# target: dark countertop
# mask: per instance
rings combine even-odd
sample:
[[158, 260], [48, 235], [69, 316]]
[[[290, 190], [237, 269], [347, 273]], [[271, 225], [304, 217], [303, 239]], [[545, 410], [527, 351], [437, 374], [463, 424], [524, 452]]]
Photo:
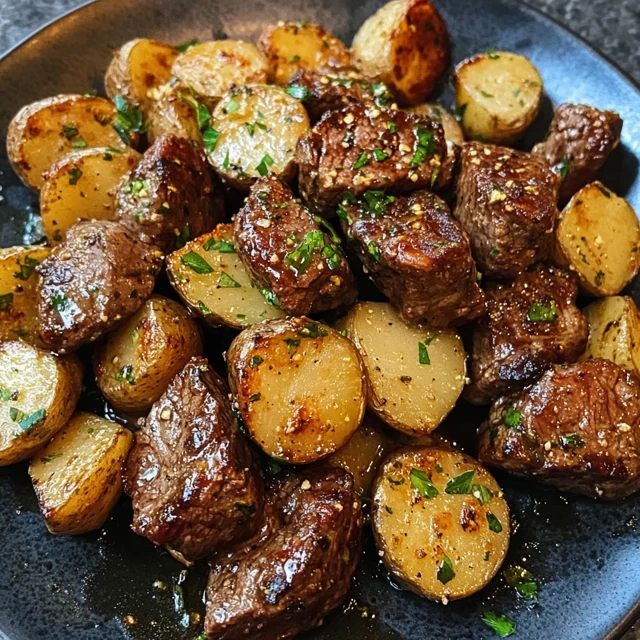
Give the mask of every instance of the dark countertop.
[[[556, 19], [586, 40], [640, 83], [640, 48], [636, 45], [640, 34], [640, 0], [528, 0], [530, 4]], [[86, 0], [0, 0], [0, 54], [12, 47], [41, 26], [76, 7], [85, 4]], [[640, 640], [640, 621], [634, 627], [622, 640]]]

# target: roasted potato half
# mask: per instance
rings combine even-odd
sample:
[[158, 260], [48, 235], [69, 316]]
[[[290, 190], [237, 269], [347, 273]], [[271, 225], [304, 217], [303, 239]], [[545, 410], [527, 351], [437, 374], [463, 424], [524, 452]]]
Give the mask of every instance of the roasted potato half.
[[233, 224], [221, 224], [212, 232], [198, 237], [167, 257], [167, 273], [171, 283], [189, 309], [195, 314], [200, 316], [209, 324], [213, 326], [223, 325], [236, 330], [259, 322], [284, 317], [284, 312], [270, 303], [253, 283], [233, 244]]
[[330, 455], [346, 443], [358, 427], [363, 417], [366, 403], [366, 389], [364, 369], [354, 344], [331, 328], [303, 317], [268, 321], [252, 326], [238, 335], [230, 346], [227, 359], [230, 385], [239, 414], [247, 430], [256, 443], [269, 455], [293, 464], [309, 463]]
[[130, 148], [124, 150], [113, 147], [84, 149], [71, 152], [58, 161], [44, 173], [40, 194], [40, 209], [44, 231], [50, 243], [55, 245], [64, 239], [67, 230], [80, 219], [116, 219], [116, 191], [121, 178], [140, 162], [141, 154]]
[[[201, 141], [202, 136], [198, 122], [197, 113], [193, 106], [195, 99], [187, 89], [179, 85], [168, 83], [154, 90], [154, 100], [148, 103], [145, 109], [147, 114], [147, 139], [151, 145], [161, 136], [176, 136], [190, 140]], [[198, 101], [208, 106], [205, 100], [201, 96]]]
[[40, 190], [43, 180], [43, 173], [70, 151], [90, 147], [113, 147], [122, 150], [125, 146], [119, 135], [111, 125], [116, 117], [116, 107], [109, 101], [102, 98], [77, 95], [59, 95], [30, 104], [22, 108], [9, 124], [7, 135], [7, 152], [12, 168], [27, 186]]
[[50, 249], [43, 246], [25, 246], [0, 249], [0, 340], [10, 340], [20, 338], [31, 344], [40, 344], [37, 329], [38, 325], [36, 288], [37, 284], [37, 275], [35, 271], [37, 265], [49, 255]]
[[466, 371], [466, 356], [461, 339], [454, 329], [436, 330], [425, 324], [407, 324], [388, 303], [358, 302], [338, 325], [356, 345], [363, 359], [369, 384], [368, 405], [383, 421], [402, 432], [416, 436], [428, 434], [436, 428], [453, 408], [463, 389]]
[[215, 147], [207, 153], [209, 160], [218, 173], [233, 187], [247, 191], [257, 177], [273, 173], [284, 181], [292, 181], [296, 172], [294, 154], [298, 140], [309, 132], [310, 125], [307, 113], [301, 102], [287, 94], [281, 87], [263, 85], [251, 85], [232, 90], [221, 99], [212, 114], [214, 128], [220, 133]]
[[595, 301], [582, 310], [589, 323], [589, 338], [586, 350], [579, 360], [583, 361], [600, 358], [606, 359], [640, 376], [640, 313], [633, 299], [626, 296], [612, 296]]
[[390, 455], [380, 468], [373, 489], [372, 524], [376, 543], [386, 567], [404, 587], [424, 597], [445, 602], [470, 596], [484, 587], [496, 574], [503, 562], [508, 548], [510, 535], [510, 519], [508, 506], [496, 481], [477, 461], [457, 451], [431, 447], [404, 448]]
[[122, 491], [121, 470], [133, 443], [133, 434], [124, 427], [92, 414], [78, 412], [71, 419], [44, 448], [36, 453], [30, 465], [29, 472], [47, 528], [53, 534], [75, 535], [98, 529], [104, 524]]
[[356, 66], [367, 78], [385, 83], [403, 105], [415, 105], [424, 102], [449, 65], [451, 50], [449, 34], [446, 25], [434, 5], [428, 0], [392, 0], [367, 19], [355, 35], [351, 50]]
[[138, 38], [125, 43], [114, 55], [107, 70], [104, 82], [107, 95], [113, 100], [118, 94], [133, 104], [145, 105], [152, 99], [150, 92], [170, 80], [172, 66], [179, 53], [175, 48], [163, 43], [154, 40], [143, 38]]
[[344, 44], [321, 26], [304, 21], [281, 23], [269, 26], [264, 30], [259, 39], [258, 46], [271, 64], [272, 75], [276, 84], [285, 86], [299, 68], [320, 73], [334, 73], [339, 70], [350, 69], [352, 65], [350, 53]]
[[172, 378], [182, 370], [191, 357], [202, 354], [202, 345], [200, 332], [196, 322], [178, 302], [155, 294], [135, 314], [124, 321], [98, 345], [94, 354], [93, 366], [97, 384], [104, 396], [117, 410], [136, 415], [147, 413], [152, 404], [162, 396]]
[[250, 84], [267, 83], [270, 79], [270, 66], [268, 60], [255, 45], [244, 41], [228, 40], [203, 42], [190, 48], [175, 60], [172, 67], [172, 75], [178, 78], [181, 84], [192, 89], [198, 94], [215, 100], [219, 99], [234, 87]]
[[556, 230], [556, 243], [555, 256], [558, 263], [577, 273], [582, 289], [595, 296], [611, 296], [620, 292], [635, 276], [640, 268], [640, 224], [633, 209], [626, 201], [597, 181], [584, 187], [574, 195], [562, 212]]
[[18, 340], [0, 343], [0, 467], [27, 459], [56, 433], [70, 419], [82, 389], [82, 368], [75, 356], [57, 357], [50, 353]]
[[456, 66], [453, 83], [455, 88], [457, 109], [461, 116], [461, 122], [466, 138], [499, 144], [509, 144], [518, 139], [535, 119], [541, 104], [543, 89], [542, 79], [536, 67], [524, 56], [502, 51], [490, 51], [464, 60]]
[[441, 123], [444, 131], [445, 139], [457, 145], [462, 145], [465, 140], [462, 129], [454, 116], [441, 106], [436, 104], [426, 103], [407, 109], [410, 111], [419, 115], [429, 117]]

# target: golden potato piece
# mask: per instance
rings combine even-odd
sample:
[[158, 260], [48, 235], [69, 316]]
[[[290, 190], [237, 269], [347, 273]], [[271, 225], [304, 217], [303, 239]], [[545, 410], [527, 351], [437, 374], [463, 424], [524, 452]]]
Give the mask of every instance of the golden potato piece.
[[198, 94], [217, 100], [234, 87], [249, 84], [267, 83], [270, 79], [270, 68], [268, 60], [255, 45], [244, 41], [222, 40], [201, 43], [190, 48], [176, 59], [172, 67], [172, 74], [186, 87], [190, 87]]
[[496, 574], [505, 559], [510, 537], [510, 519], [508, 506], [496, 481], [478, 462], [460, 452], [428, 447], [401, 449], [388, 457], [377, 475], [373, 492], [372, 524], [376, 543], [387, 568], [402, 585], [421, 596], [443, 602], [468, 597], [483, 588]]
[[162, 396], [172, 378], [179, 373], [191, 358], [202, 354], [202, 343], [199, 329], [196, 322], [179, 303], [159, 295], [154, 295], [135, 314], [124, 321], [98, 345], [94, 354], [94, 371], [97, 384], [104, 396], [117, 410], [138, 415], [148, 412], [152, 404]]
[[286, 85], [295, 72], [301, 69], [323, 73], [332, 73], [352, 67], [350, 52], [339, 39], [320, 26], [303, 21], [282, 23], [268, 26], [259, 37], [258, 46], [270, 62], [273, 76], [277, 85]]
[[70, 152], [45, 171], [40, 193], [40, 209], [44, 231], [50, 243], [54, 245], [63, 240], [68, 229], [80, 219], [107, 219], [112, 220], [116, 218], [116, 191], [121, 178], [126, 174], [139, 162], [141, 155], [131, 148], [123, 150], [115, 147], [84, 149]]
[[121, 471], [133, 442], [133, 436], [129, 430], [117, 424], [91, 414], [77, 412], [49, 444], [36, 453], [31, 463], [29, 471], [47, 529], [54, 534], [77, 535], [100, 528], [105, 522], [122, 491]]
[[454, 81], [457, 108], [461, 114], [461, 122], [466, 138], [499, 144], [509, 144], [518, 139], [535, 119], [540, 108], [543, 90], [542, 78], [533, 64], [524, 56], [502, 51], [491, 51], [464, 60], [456, 66]]
[[0, 342], [0, 467], [27, 459], [56, 433], [70, 419], [82, 389], [82, 367], [75, 356], [58, 357], [21, 341]]
[[640, 224], [633, 209], [626, 201], [597, 181], [586, 186], [576, 193], [561, 213], [556, 230], [556, 244], [555, 257], [558, 262], [576, 272], [584, 290], [595, 296], [610, 296], [619, 293], [635, 276], [640, 268]]
[[50, 248], [42, 246], [27, 246], [0, 249], [0, 340], [10, 340], [20, 338], [31, 344], [40, 345], [37, 329], [38, 325], [36, 288], [37, 286], [37, 274], [35, 270], [38, 264], [50, 254]]
[[354, 342], [363, 359], [369, 384], [368, 405], [382, 420], [397, 430], [415, 436], [429, 434], [437, 427], [453, 408], [464, 387], [466, 356], [461, 339], [455, 330], [435, 330], [424, 324], [407, 324], [388, 303], [358, 302], [338, 324]]
[[444, 131], [445, 139], [459, 146], [463, 144], [465, 140], [463, 132], [455, 117], [449, 113], [446, 109], [436, 104], [426, 103], [408, 109], [408, 111], [424, 116], [427, 116], [441, 123]]
[[403, 105], [416, 105], [425, 101], [448, 66], [450, 59], [450, 39], [446, 25], [433, 4], [428, 0], [393, 0], [381, 8], [362, 25], [354, 37], [351, 51], [357, 68], [367, 77], [385, 83]]
[[285, 181], [290, 181], [295, 175], [294, 153], [298, 140], [309, 132], [310, 126], [308, 116], [302, 104], [279, 87], [264, 85], [252, 85], [235, 89], [224, 96], [217, 105], [212, 114], [213, 126], [220, 134], [214, 149], [207, 152], [209, 160], [218, 173], [233, 187], [247, 191], [257, 177], [273, 173]]
[[229, 381], [239, 413], [251, 437], [268, 455], [296, 464], [309, 463], [329, 455], [345, 444], [358, 427], [364, 414], [366, 387], [363, 367], [354, 344], [334, 330], [303, 317], [261, 322], [243, 331], [232, 341], [228, 354]]
[[35, 102], [22, 108], [9, 124], [7, 135], [7, 152], [12, 168], [28, 187], [39, 189], [43, 182], [43, 173], [57, 161], [72, 150], [90, 147], [112, 147], [123, 149], [125, 145], [118, 134], [111, 125], [117, 116], [115, 106], [109, 101], [102, 98], [77, 95], [60, 95]]
[[166, 262], [169, 280], [189, 309], [212, 326], [224, 325], [233, 329], [240, 329], [262, 321], [285, 317], [284, 311], [269, 303], [252, 281], [233, 244], [233, 224], [220, 224], [213, 232], [203, 235], [188, 243], [181, 249], [169, 255]]
[[[148, 103], [146, 107], [147, 117], [147, 139], [151, 145], [161, 136], [175, 136], [201, 142], [202, 138], [196, 112], [189, 100], [195, 100], [188, 90], [180, 85], [168, 83], [157, 89], [154, 93], [154, 100]], [[198, 102], [206, 104], [205, 98], [199, 97]]]
[[640, 313], [633, 299], [626, 296], [612, 296], [593, 302], [582, 310], [589, 323], [590, 331], [587, 347], [579, 361], [601, 358], [609, 360], [622, 367], [640, 376]]
[[118, 94], [133, 104], [146, 104], [150, 101], [149, 92], [170, 80], [172, 64], [179, 54], [176, 49], [166, 44], [154, 40], [143, 38], [138, 38], [124, 44], [114, 55], [107, 70], [105, 77], [105, 89], [108, 96], [113, 100]]

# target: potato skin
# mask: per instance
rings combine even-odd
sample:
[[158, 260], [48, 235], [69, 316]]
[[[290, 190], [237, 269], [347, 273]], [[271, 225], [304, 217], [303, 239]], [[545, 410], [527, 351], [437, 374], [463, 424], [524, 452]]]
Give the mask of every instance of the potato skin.
[[168, 81], [171, 77], [171, 66], [180, 53], [174, 48], [168, 45], [157, 41], [144, 38], [138, 38], [125, 43], [114, 55], [107, 70], [104, 82], [107, 95], [113, 100], [118, 94], [134, 104], [145, 104], [149, 102], [148, 92]]
[[[82, 366], [75, 356], [57, 357], [48, 352], [29, 345], [19, 340], [0, 343], [0, 385], [10, 396], [0, 401], [0, 467], [27, 459], [56, 433], [71, 417], [82, 390]], [[28, 417], [43, 409], [45, 413], [40, 420], [26, 429], [17, 423], [24, 418], [12, 417], [12, 408]]]
[[450, 39], [446, 24], [430, 0], [393, 0], [381, 8], [361, 26], [352, 43], [352, 53], [356, 67], [367, 77], [381, 81], [388, 85], [402, 105], [415, 105], [425, 101], [449, 65], [451, 53]]
[[100, 343], [94, 352], [93, 365], [97, 384], [103, 394], [116, 410], [138, 415], [146, 413], [165, 391], [172, 378], [179, 373], [191, 358], [202, 354], [202, 341], [197, 323], [179, 303], [162, 296], [154, 295], [136, 313], [121, 324]]
[[37, 452], [31, 463], [29, 471], [45, 522], [50, 533], [62, 535], [76, 535], [99, 529], [105, 522], [122, 491], [121, 471], [133, 442], [133, 434], [125, 427], [88, 413], [77, 412], [49, 444]]

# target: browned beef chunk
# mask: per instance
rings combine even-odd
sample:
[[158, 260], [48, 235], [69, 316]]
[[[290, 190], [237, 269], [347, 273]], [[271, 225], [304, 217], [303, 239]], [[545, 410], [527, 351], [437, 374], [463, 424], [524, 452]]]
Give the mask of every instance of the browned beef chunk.
[[243, 208], [235, 217], [234, 234], [235, 244], [239, 255], [258, 286], [273, 292], [281, 309], [293, 315], [305, 315], [349, 305], [355, 300], [357, 294], [354, 278], [347, 261], [343, 255], [339, 237], [324, 219], [312, 216], [307, 209], [296, 200], [292, 191], [275, 177], [266, 177], [258, 180], [253, 186]]
[[559, 179], [540, 158], [508, 148], [471, 142], [464, 144], [461, 151], [460, 168], [456, 193], [456, 203], [453, 213], [470, 237], [474, 256], [482, 273], [487, 276], [511, 277], [548, 256], [552, 247], [554, 226], [558, 215], [556, 202]]
[[575, 365], [556, 365], [544, 374], [538, 382], [522, 391], [499, 399], [492, 405], [489, 420], [480, 427], [478, 439], [479, 459], [484, 463], [524, 476], [530, 476], [563, 490], [606, 499], [624, 498], [640, 489], [640, 379], [610, 361], [598, 359]]
[[164, 395], [154, 404], [144, 425], [138, 433], [123, 474], [125, 490], [132, 498], [134, 513], [133, 530], [159, 545], [165, 545], [188, 561], [206, 558], [240, 540], [251, 537], [259, 527], [263, 503], [263, 483], [249, 447], [236, 425], [228, 397], [228, 389], [224, 381], [210, 369], [205, 358], [193, 358], [173, 380]]
[[209, 231], [224, 218], [224, 205], [213, 184], [210, 169], [202, 150], [192, 147], [186, 139], [174, 136], [162, 136], [147, 150], [137, 167], [122, 181], [117, 194], [118, 219], [144, 240], [154, 243], [167, 253], [182, 246], [190, 239]]
[[532, 153], [543, 157], [563, 178], [560, 187], [560, 201], [565, 202], [576, 192], [588, 183], [593, 181], [609, 155], [619, 144], [623, 121], [617, 113], [610, 111], [603, 111], [585, 105], [563, 104], [556, 109], [545, 141], [536, 145]]
[[406, 112], [381, 109], [374, 105], [356, 105], [337, 111], [327, 112], [307, 136], [299, 141], [295, 157], [299, 165], [299, 185], [302, 196], [319, 213], [331, 215], [345, 192], [349, 191], [359, 196], [368, 190], [383, 190], [390, 193], [399, 193], [439, 186], [441, 169], [447, 153], [442, 125], [428, 117]]
[[342, 109], [353, 104], [368, 104], [380, 107], [391, 106], [394, 100], [384, 83], [371, 83], [354, 71], [342, 72], [338, 74], [325, 74], [301, 69], [291, 78], [287, 87], [287, 92], [291, 95], [302, 101], [312, 122], [317, 121], [326, 111]]
[[132, 232], [122, 225], [111, 220], [77, 222], [67, 233], [66, 237], [37, 268], [39, 276], [38, 289], [38, 317], [40, 337], [47, 347], [59, 352], [68, 351], [95, 340], [105, 334], [119, 321], [137, 311], [151, 294], [162, 263], [162, 254], [158, 248], [141, 242]]
[[367, 191], [359, 201], [349, 193], [337, 211], [345, 231], [374, 282], [406, 320], [425, 320], [434, 326], [448, 326], [460, 324], [484, 313], [484, 295], [478, 284], [476, 268], [473, 260], [468, 237], [458, 222], [451, 217], [447, 205], [432, 193], [421, 191], [405, 197], [389, 196], [380, 191]]
[[303, 469], [282, 480], [273, 487], [265, 507], [265, 521], [262, 531], [252, 540], [226, 556], [220, 556], [213, 562], [207, 592], [206, 635], [209, 640], [228, 640], [253, 637], [263, 640], [284, 640], [320, 624], [325, 615], [340, 604], [348, 590], [360, 555], [362, 519], [361, 507], [350, 473], [338, 468], [319, 467]]

